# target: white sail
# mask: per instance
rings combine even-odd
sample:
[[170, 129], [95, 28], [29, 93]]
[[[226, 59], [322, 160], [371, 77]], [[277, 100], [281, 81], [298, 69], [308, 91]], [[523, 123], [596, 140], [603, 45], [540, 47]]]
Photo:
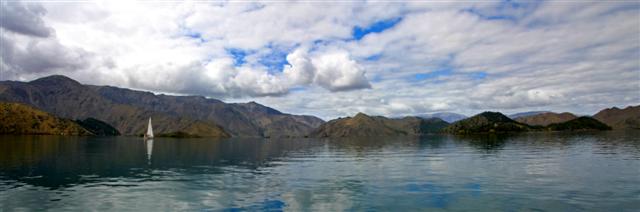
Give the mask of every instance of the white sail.
[[146, 133], [146, 138], [150, 139], [154, 137], [152, 128], [151, 119], [150, 117], [149, 120], [148, 129]]

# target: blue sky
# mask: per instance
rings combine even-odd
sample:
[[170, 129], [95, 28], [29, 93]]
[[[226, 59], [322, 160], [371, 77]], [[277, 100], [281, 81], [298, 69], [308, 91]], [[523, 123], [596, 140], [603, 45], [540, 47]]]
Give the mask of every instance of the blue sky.
[[360, 40], [365, 36], [372, 33], [381, 33], [386, 30], [391, 28], [401, 21], [403, 17], [397, 17], [395, 18], [389, 19], [376, 21], [367, 26], [357, 26], [353, 27], [352, 39], [356, 40]]
[[480, 2], [349, 2], [338, 4], [315, 2], [225, 2], [221, 3], [167, 2], [154, 4], [142, 2], [76, 2], [66, 3], [44, 2], [2, 2], [0, 80], [29, 80], [52, 74], [64, 74], [87, 84], [110, 85], [178, 95], [201, 95], [230, 102], [256, 101], [285, 112], [315, 115], [327, 119], [363, 112], [375, 115], [399, 116], [439, 112], [456, 112], [469, 115], [488, 110], [498, 110], [507, 113], [534, 110], [566, 111], [588, 115], [606, 107], [640, 104], [640, 24], [640, 3], [631, 1], [604, 2], [512, 1], [484, 1]]

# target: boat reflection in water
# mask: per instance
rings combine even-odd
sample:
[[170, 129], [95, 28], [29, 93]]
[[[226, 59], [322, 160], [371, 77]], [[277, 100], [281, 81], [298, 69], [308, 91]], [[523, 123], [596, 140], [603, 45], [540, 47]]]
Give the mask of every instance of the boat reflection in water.
[[146, 145], [147, 155], [147, 162], [150, 166], [151, 162], [151, 158], [153, 150], [153, 139], [148, 139], [144, 141]]

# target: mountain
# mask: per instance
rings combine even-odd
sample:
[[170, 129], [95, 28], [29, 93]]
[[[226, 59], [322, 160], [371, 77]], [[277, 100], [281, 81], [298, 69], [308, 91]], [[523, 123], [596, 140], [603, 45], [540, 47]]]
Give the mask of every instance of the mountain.
[[406, 117], [398, 119], [392, 119], [381, 116], [369, 116], [363, 113], [359, 113], [353, 117], [339, 118], [323, 124], [309, 135], [311, 137], [363, 137], [386, 136], [413, 135], [419, 135], [438, 132], [449, 124], [448, 123], [438, 118], [434, 118], [426, 119], [418, 117]]
[[527, 117], [536, 115], [545, 113], [549, 113], [552, 111], [529, 111], [527, 112], [522, 112], [509, 115], [507, 116], [510, 118], [515, 120], [516, 119], [522, 117]]
[[524, 124], [519, 123], [498, 112], [484, 112], [469, 118], [464, 119], [454, 123], [443, 129], [444, 132], [455, 134], [464, 134], [487, 133], [496, 133], [517, 132], [528, 131], [532, 128]]
[[436, 113], [419, 115], [417, 116], [424, 118], [438, 118], [443, 120], [449, 123], [451, 123], [467, 118], [467, 116], [460, 114], [456, 113], [444, 112], [439, 112], [441, 113]]
[[76, 120], [75, 122], [85, 129], [89, 131], [93, 134], [95, 135], [108, 136], [116, 136], [121, 134], [119, 131], [112, 126], [102, 121], [98, 120], [94, 118], [86, 118], [88, 119], [80, 120]]
[[445, 127], [449, 125], [449, 123], [439, 118], [425, 118], [412, 116], [408, 116], [400, 119], [386, 119], [384, 123], [392, 128], [400, 130], [405, 132], [410, 135], [421, 135], [433, 133], [437, 133]]
[[101, 96], [111, 101], [121, 104], [129, 105], [151, 111], [182, 117], [217, 123], [234, 136], [282, 137], [295, 136], [303, 136], [307, 134], [325, 121], [313, 116], [297, 115], [287, 114], [266, 106], [254, 102], [244, 103], [225, 103], [219, 100], [206, 98], [199, 96], [181, 96], [155, 95], [149, 92], [136, 91], [108, 86], [89, 86]]
[[640, 105], [636, 106], [629, 106], [623, 109], [620, 109], [616, 107], [604, 109], [595, 114], [593, 117], [594, 118], [610, 126], [615, 129], [640, 129]]
[[522, 116], [515, 118], [515, 121], [529, 125], [534, 126], [546, 126], [550, 124], [566, 122], [577, 118], [575, 115], [567, 112], [562, 113], [544, 112], [543, 113], [539, 113], [534, 115]]
[[146, 130], [148, 118], [153, 118], [155, 132], [166, 133], [177, 131], [185, 131], [202, 133], [202, 136], [217, 137], [226, 137], [230, 135], [213, 122], [190, 119], [175, 115], [150, 110], [130, 105], [115, 102], [102, 96], [89, 86], [83, 85], [65, 76], [55, 75], [28, 82], [22, 82], [8, 81], [0, 82], [0, 101], [24, 103], [45, 111], [60, 117], [79, 120], [93, 117], [113, 126], [120, 132], [127, 135], [141, 134]]
[[73, 121], [66, 119], [62, 119], [45, 112], [23, 104], [0, 102], [0, 134], [35, 134], [58, 135], [92, 135], [92, 133], [88, 131]]
[[560, 123], [556, 123], [548, 125], [546, 129], [553, 131], [566, 131], [587, 130], [611, 130], [611, 128], [605, 124], [593, 118], [584, 116], [572, 120]]
[[64, 118], [77, 119], [83, 119], [93, 117], [103, 121], [113, 126], [122, 133], [128, 135], [136, 135], [144, 132], [149, 116], [153, 119], [154, 129], [157, 134], [182, 132], [197, 136], [219, 137], [240, 136], [282, 136], [287, 135], [300, 136], [308, 134], [313, 129], [323, 123], [321, 119], [311, 116], [301, 116], [282, 113], [274, 109], [253, 102], [247, 103], [225, 103], [219, 100], [206, 98], [199, 96], [182, 96], [156, 95], [152, 93], [108, 86], [84, 85], [64, 76], [55, 75], [28, 82], [4, 81], [0, 83], [0, 101], [17, 102], [24, 103]]

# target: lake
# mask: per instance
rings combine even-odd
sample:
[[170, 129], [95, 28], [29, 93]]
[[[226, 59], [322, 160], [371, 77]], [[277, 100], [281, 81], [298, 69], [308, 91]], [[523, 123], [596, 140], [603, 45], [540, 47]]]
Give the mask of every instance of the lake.
[[423, 137], [348, 139], [229, 139], [225, 140], [157, 138], [151, 143], [135, 137], [67, 137], [45, 136], [0, 136], [0, 211], [31, 210], [102, 210], [125, 211], [228, 210], [232, 211], [255, 210], [372, 211], [461, 210], [486, 211], [640, 211], [640, 131], [612, 131], [608, 132], [558, 133], [535, 133], [515, 135], [453, 136], [436, 135]]

